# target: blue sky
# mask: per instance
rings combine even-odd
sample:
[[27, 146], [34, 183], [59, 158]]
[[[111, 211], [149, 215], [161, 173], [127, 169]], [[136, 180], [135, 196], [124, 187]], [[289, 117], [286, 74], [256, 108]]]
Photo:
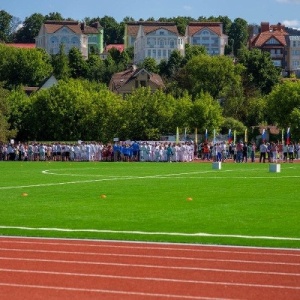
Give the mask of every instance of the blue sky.
[[69, 17], [80, 21], [87, 17], [102, 17], [106, 15], [114, 18], [117, 22], [121, 22], [125, 16], [133, 17], [135, 20], [151, 18], [186, 16], [197, 18], [200, 16], [228, 16], [232, 21], [236, 18], [243, 18], [250, 24], [259, 24], [263, 21], [272, 24], [282, 23], [290, 27], [300, 28], [300, 0], [200, 0], [101, 0], [0, 0], [0, 10], [4, 10], [12, 15], [21, 19], [22, 21], [34, 13], [40, 13], [45, 15], [51, 12], [59, 12], [65, 18]]

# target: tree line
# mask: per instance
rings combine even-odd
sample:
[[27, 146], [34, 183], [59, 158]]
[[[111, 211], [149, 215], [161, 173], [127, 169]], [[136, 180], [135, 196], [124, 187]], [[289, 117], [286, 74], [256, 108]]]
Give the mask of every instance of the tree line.
[[[42, 49], [17, 49], [0, 44], [0, 140], [4, 141], [12, 137], [22, 141], [31, 140], [95, 140], [110, 141], [114, 137], [125, 139], [158, 139], [162, 135], [174, 133], [176, 127], [187, 128], [191, 133], [197, 127], [199, 132], [215, 129], [224, 134], [230, 129], [242, 134], [244, 130], [262, 124], [272, 124], [285, 128], [290, 127], [295, 138], [299, 138], [298, 130], [300, 117], [300, 94], [298, 81], [282, 81], [279, 70], [273, 64], [269, 54], [256, 49], [248, 50], [245, 44], [249, 27], [245, 26], [246, 21], [239, 19], [232, 22], [227, 18], [222, 18], [225, 31], [238, 33], [244, 41], [236, 45], [231, 45], [229, 55], [221, 56], [208, 56], [204, 47], [187, 45], [184, 58], [178, 51], [174, 51], [168, 61], [164, 60], [157, 64], [154, 59], [148, 58], [139, 66], [161, 75], [166, 85], [166, 90], [152, 93], [147, 89], [139, 88], [124, 99], [108, 90], [108, 85], [112, 74], [126, 69], [133, 59], [133, 48], [120, 53], [117, 49], [111, 49], [106, 60], [102, 60], [97, 53], [92, 53], [86, 61], [75, 47], [66, 56], [62, 45], [57, 55], [49, 55]], [[58, 84], [46, 90], [41, 90], [29, 96], [24, 93], [22, 86], [37, 86], [52, 73], [59, 80]], [[183, 31], [184, 23], [189, 19], [177, 17], [178, 25]], [[118, 23], [119, 31], [110, 34], [117, 40], [118, 32], [125, 32]], [[47, 18], [59, 19], [60, 15], [52, 12]], [[243, 35], [238, 28], [245, 28]], [[95, 22], [94, 18], [86, 21]], [[105, 17], [107, 21], [114, 18]], [[159, 21], [169, 21], [168, 18]], [[0, 25], [2, 16], [0, 12]]]

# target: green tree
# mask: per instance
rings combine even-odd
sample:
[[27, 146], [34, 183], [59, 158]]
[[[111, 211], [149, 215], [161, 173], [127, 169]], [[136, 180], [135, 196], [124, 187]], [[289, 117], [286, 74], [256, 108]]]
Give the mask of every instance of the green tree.
[[188, 61], [193, 57], [202, 54], [207, 54], [207, 51], [205, 47], [203, 46], [198, 45], [194, 45], [186, 44], [185, 49], [185, 57], [186, 61]]
[[262, 94], [266, 94], [270, 93], [274, 86], [279, 82], [280, 74], [280, 69], [276, 68], [273, 63], [271, 58], [270, 53], [256, 49], [246, 50], [248, 49], [244, 49], [239, 52], [238, 57], [238, 61], [245, 67], [245, 71], [243, 75], [243, 81], [245, 89], [249, 94], [253, 94], [253, 90], [259, 90]]
[[63, 21], [64, 19], [60, 13], [58, 12], [52, 12], [48, 14], [43, 18], [46, 20], [52, 20], [59, 21]]
[[87, 63], [84, 59], [79, 49], [75, 47], [74, 47], [69, 51], [68, 55], [70, 72], [72, 78], [86, 78], [87, 74], [87, 70], [88, 68]]
[[16, 132], [15, 138], [19, 141], [27, 141], [30, 134], [29, 128], [32, 121], [31, 118], [31, 100], [19, 86], [18, 88], [12, 90], [8, 98], [9, 103], [10, 107], [10, 112], [8, 120], [9, 122], [10, 128]]
[[44, 50], [40, 49], [18, 49], [10, 47], [4, 45], [0, 45], [0, 81], [6, 81], [6, 86], [11, 87], [22, 85], [37, 86], [46, 78], [52, 73], [52, 67], [50, 63], [50, 58]]
[[11, 41], [12, 39], [12, 33], [11, 28], [13, 17], [12, 15], [3, 10], [0, 10], [0, 42], [4, 42], [6, 43]]
[[9, 95], [9, 91], [5, 89], [2, 83], [0, 85], [0, 143], [2, 142], [6, 142], [11, 138], [15, 137], [16, 131], [12, 130], [10, 130], [9, 122], [8, 121], [10, 111], [10, 107], [8, 99]]
[[58, 79], [63, 79], [65, 80], [69, 78], [71, 73], [71, 71], [69, 65], [69, 58], [67, 54], [65, 54], [64, 45], [65, 44], [60, 44], [60, 46], [59, 53], [51, 56], [51, 63], [53, 68], [53, 72], [54, 76]]
[[202, 92], [209, 92], [214, 99], [225, 99], [230, 96], [238, 95], [240, 94], [241, 78], [240, 74], [241, 70], [233, 64], [232, 60], [228, 57], [222, 56], [217, 56], [199, 55], [190, 59], [182, 71], [185, 76], [184, 80], [178, 83], [181, 87], [189, 91], [189, 93], [195, 97]]
[[29, 43], [33, 43], [35, 42], [35, 38], [38, 34], [41, 27], [45, 20], [45, 18], [42, 14], [38, 13], [33, 13], [30, 17], [26, 17], [22, 27], [18, 30], [15, 37], [17, 43], [18, 42]]
[[158, 66], [155, 59], [150, 57], [146, 57], [141, 65], [141, 67], [145, 68], [146, 70], [150, 72], [157, 73], [159, 72]]
[[190, 128], [197, 128], [204, 133], [205, 128], [211, 131], [214, 129], [218, 131], [223, 121], [222, 110], [219, 103], [214, 100], [209, 93], [200, 93], [194, 100], [192, 109], [190, 115]]
[[123, 135], [132, 140], [158, 140], [161, 134], [165, 134], [170, 132], [174, 132], [173, 118], [175, 109], [175, 99], [171, 96], [166, 94], [159, 90], [153, 93], [149, 88], [139, 88], [126, 97], [123, 115], [125, 121]]
[[[298, 133], [299, 123], [300, 97], [300, 82], [298, 81], [294, 82], [290, 81], [286, 81], [282, 83], [277, 85], [276, 85], [272, 91], [267, 97], [267, 115], [269, 119], [269, 123], [277, 124], [281, 128], [285, 129], [289, 127], [291, 128], [291, 132], [298, 138], [300, 138]], [[293, 135], [293, 140], [295, 137]]]
[[229, 30], [228, 35], [229, 44], [232, 45], [234, 55], [237, 56], [239, 50], [245, 46], [247, 46], [247, 44], [249, 36], [248, 29], [248, 25], [246, 21], [244, 19], [240, 18], [236, 18], [232, 23]]
[[103, 82], [103, 79], [105, 70], [105, 66], [103, 60], [96, 54], [90, 54], [87, 61], [87, 74], [86, 78], [91, 81], [102, 82]]

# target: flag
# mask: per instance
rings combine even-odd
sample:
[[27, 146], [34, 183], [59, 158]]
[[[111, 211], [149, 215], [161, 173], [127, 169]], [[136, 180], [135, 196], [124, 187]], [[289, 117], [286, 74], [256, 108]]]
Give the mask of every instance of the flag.
[[197, 146], [198, 142], [197, 129], [196, 127], [195, 129], [195, 143]]
[[290, 143], [290, 126], [287, 130], [286, 137], [286, 144], [289, 145]]
[[213, 144], [217, 143], [216, 142], [216, 132], [214, 128], [213, 133]]
[[228, 134], [228, 143], [231, 144], [232, 142], [232, 134], [231, 129], [229, 129]]
[[176, 142], [178, 145], [179, 141], [179, 129], [177, 126], [176, 131]]
[[266, 140], [266, 133], [265, 129], [263, 129], [262, 134], [262, 141], [265, 142]]
[[208, 132], [206, 128], [205, 133], [205, 140], [207, 143], [208, 139]]
[[234, 130], [234, 144], [236, 144], [236, 130]]
[[244, 142], [247, 143], [248, 142], [248, 138], [247, 129], [245, 129], [245, 131]]

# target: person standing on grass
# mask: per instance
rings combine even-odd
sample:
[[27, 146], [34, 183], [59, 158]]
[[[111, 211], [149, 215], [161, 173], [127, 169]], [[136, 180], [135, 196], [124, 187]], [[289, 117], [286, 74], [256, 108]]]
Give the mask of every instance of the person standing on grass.
[[288, 152], [289, 158], [289, 162], [293, 162], [294, 156], [294, 146], [291, 142], [288, 146]]
[[247, 163], [248, 159], [248, 146], [246, 142], [243, 144], [243, 148], [242, 153], [243, 151], [242, 157], [243, 155], [242, 159], [242, 163], [243, 162]]
[[267, 146], [265, 142], [263, 142], [260, 146], [260, 158], [259, 160], [260, 164], [261, 162], [265, 163], [267, 150]]
[[254, 142], [253, 142], [251, 146], [251, 152], [250, 157], [251, 155], [251, 162], [255, 162], [255, 158], [256, 146]]

